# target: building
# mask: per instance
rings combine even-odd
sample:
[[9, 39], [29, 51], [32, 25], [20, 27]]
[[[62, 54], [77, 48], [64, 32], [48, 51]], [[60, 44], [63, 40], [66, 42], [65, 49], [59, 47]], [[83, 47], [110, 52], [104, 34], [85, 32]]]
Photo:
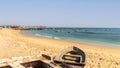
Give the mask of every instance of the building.
[[20, 26], [12, 25], [1, 25], [0, 27], [1, 29], [4, 28], [16, 29], [19, 29]]

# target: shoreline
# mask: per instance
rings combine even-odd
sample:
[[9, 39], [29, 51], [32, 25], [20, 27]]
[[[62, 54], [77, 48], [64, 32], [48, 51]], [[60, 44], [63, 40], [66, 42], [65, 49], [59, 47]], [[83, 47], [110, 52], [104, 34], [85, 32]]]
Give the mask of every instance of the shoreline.
[[100, 47], [111, 48], [120, 49], [120, 45], [119, 47], [117, 43], [117, 46], [116, 44], [112, 44], [104, 42], [97, 41], [85, 40], [80, 40], [83, 42], [69, 40], [65, 39], [60, 39], [62, 38], [58, 39], [50, 38], [43, 36], [37, 36], [23, 32], [22, 31], [21, 29], [20, 34], [21, 34], [25, 36], [29, 37], [42, 38], [54, 40], [64, 41], [69, 42], [81, 44], [87, 45]]
[[[69, 46], [76, 46], [80, 48], [80, 45], [81, 47], [95, 48], [95, 49], [100, 49], [100, 50], [103, 49], [103, 50], [109, 50], [109, 52], [111, 52], [112, 53], [112, 51], [116, 51], [114, 53], [117, 53], [118, 54], [119, 51], [120, 51], [120, 47], [111, 47], [111, 46], [108, 46], [108, 44], [101, 43], [100, 45], [99, 43], [87, 43], [87, 42], [79, 43], [79, 42], [69, 41], [69, 40], [64, 40], [64, 39], [53, 39], [53, 38], [46, 38], [47, 37], [39, 36], [38, 38], [37, 36], [32, 36], [32, 35], [22, 34], [21, 31], [19, 31], [19, 34], [25, 37], [34, 38], [34, 39], [37, 39], [40, 40], [41, 38], [42, 40], [47, 40], [47, 41], [50, 41], [51, 40], [52, 42], [60, 42], [60, 43], [63, 42], [63, 43], [68, 43], [69, 44]], [[74, 45], [70, 45], [70, 44], [74, 44]], [[65, 45], [65, 46], [68, 46], [68, 45]], [[111, 51], [111, 50], [113, 50]], [[102, 45], [102, 46], [101, 46]], [[107, 46], [106, 46], [107, 45]], [[120, 54], [120, 53], [119, 53]], [[119, 56], [120, 56], [120, 55]]]
[[97, 68], [101, 66], [101, 68], [109, 68], [109, 67], [113, 68], [117, 67], [115, 68], [120, 68], [120, 48], [112, 48], [96, 46], [92, 46], [88, 44], [83, 44], [72, 42], [67, 41], [63, 40], [59, 40], [44, 38], [32, 37], [24, 35], [20, 33], [20, 30], [3, 29], [1, 30], [0, 31], [0, 53], [1, 53], [0, 57], [1, 59], [3, 58], [7, 58], [17, 56], [25, 56], [30, 55], [45, 54], [50, 56], [53, 57], [63, 49], [70, 46], [75, 46], [79, 48], [85, 52], [86, 56], [86, 64], [85, 68]]

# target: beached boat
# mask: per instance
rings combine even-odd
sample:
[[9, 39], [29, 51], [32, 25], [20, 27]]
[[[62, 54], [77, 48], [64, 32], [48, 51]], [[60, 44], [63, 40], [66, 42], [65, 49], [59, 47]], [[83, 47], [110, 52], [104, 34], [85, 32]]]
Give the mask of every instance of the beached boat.
[[[85, 64], [85, 59], [86, 57], [84, 52], [80, 49], [76, 47], [72, 46], [73, 47], [69, 47], [65, 49], [64, 49], [54, 58], [54, 62], [57, 64], [61, 64], [59, 65], [63, 64], [64, 66], [68, 66], [68, 68], [70, 67], [71, 68], [84, 68]], [[64, 68], [64, 67], [63, 66], [63, 68]]]

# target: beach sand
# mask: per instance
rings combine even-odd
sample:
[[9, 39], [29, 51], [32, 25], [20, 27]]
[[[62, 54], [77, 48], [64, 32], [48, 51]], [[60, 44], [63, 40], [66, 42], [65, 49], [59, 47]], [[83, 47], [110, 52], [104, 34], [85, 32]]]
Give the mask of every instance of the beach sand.
[[67, 41], [63, 40], [59, 40], [51, 39], [40, 37], [39, 38], [35, 37], [26, 36], [21, 34], [20, 31], [20, 30], [5, 29], [1, 29], [0, 32], [0, 59], [4, 58], [8, 58], [18, 56], [26, 56], [30, 55], [45, 54], [53, 57], [63, 49], [70, 46], [75, 46], [81, 49], [85, 52], [86, 56], [86, 64], [85, 68], [120, 68], [120, 48], [105, 47], [101, 46], [94, 46], [86, 44], [83, 44], [72, 42]]

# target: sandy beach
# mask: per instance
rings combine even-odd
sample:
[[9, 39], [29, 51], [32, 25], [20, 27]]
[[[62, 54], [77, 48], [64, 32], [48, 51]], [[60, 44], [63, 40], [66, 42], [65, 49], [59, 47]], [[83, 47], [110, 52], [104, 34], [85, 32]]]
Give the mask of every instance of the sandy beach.
[[105, 47], [101, 46], [92, 46], [87, 44], [83, 44], [72, 42], [67, 41], [63, 40], [59, 40], [51, 39], [40, 37], [39, 38], [35, 37], [26, 36], [20, 33], [20, 30], [5, 29], [1, 29], [0, 32], [0, 59], [13, 57], [18, 56], [24, 56], [31, 55], [44, 54], [54, 57], [59, 52], [63, 49], [70, 46], [75, 46], [81, 49], [85, 52], [86, 56], [86, 64], [85, 68], [120, 68], [120, 48]]

